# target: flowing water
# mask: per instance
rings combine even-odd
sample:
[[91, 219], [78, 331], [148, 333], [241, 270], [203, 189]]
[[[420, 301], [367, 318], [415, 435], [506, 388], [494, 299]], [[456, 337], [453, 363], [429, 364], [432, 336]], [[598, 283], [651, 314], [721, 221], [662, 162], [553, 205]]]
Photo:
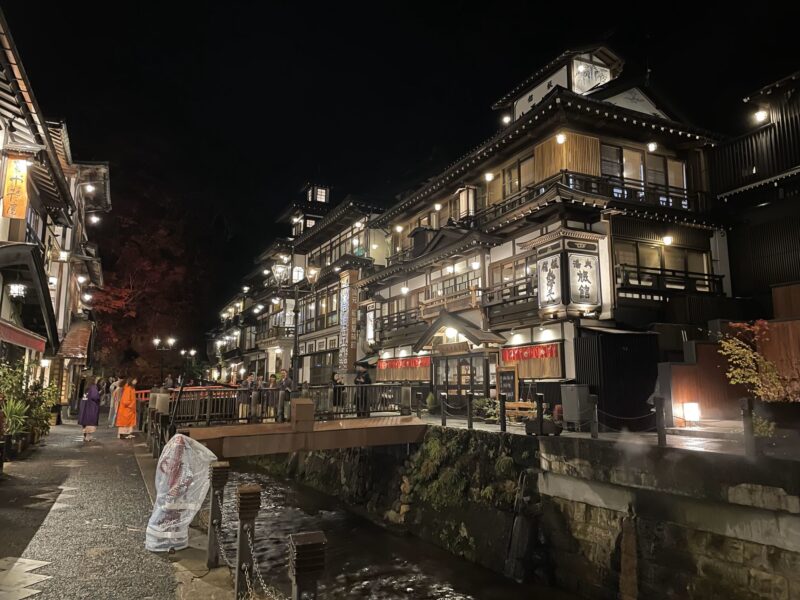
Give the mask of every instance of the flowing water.
[[514, 583], [493, 572], [453, 556], [414, 537], [394, 534], [350, 512], [335, 499], [302, 487], [261, 474], [232, 473], [230, 482], [225, 490], [223, 540], [229, 559], [235, 558], [235, 489], [239, 483], [258, 483], [263, 487], [261, 509], [256, 521], [254, 550], [264, 579], [288, 596], [291, 589], [287, 568], [288, 534], [319, 530], [325, 533], [327, 540], [327, 573], [319, 583], [320, 597], [329, 600], [362, 599], [463, 600], [564, 600], [569, 597], [555, 590]]

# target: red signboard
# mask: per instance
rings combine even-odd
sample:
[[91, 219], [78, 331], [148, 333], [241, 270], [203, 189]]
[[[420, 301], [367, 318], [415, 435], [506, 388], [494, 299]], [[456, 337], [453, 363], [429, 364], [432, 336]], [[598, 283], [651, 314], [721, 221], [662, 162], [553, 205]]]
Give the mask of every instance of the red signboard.
[[524, 346], [505, 348], [501, 349], [502, 355], [502, 359], [505, 363], [525, 360], [554, 358], [558, 357], [558, 344], [548, 344]]
[[430, 356], [424, 356], [420, 357], [399, 358], [393, 359], [382, 359], [378, 361], [377, 366], [378, 370], [392, 369], [415, 368], [426, 368], [430, 367]]

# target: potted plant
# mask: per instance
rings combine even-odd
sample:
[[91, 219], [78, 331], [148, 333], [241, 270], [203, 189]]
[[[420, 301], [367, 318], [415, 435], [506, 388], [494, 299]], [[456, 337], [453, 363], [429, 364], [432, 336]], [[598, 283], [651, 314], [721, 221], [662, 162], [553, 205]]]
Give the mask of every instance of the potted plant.
[[14, 457], [23, 450], [23, 436], [27, 431], [27, 417], [28, 407], [26, 403], [19, 399], [15, 398], [6, 398], [2, 406], [5, 426], [5, 446], [11, 457]]

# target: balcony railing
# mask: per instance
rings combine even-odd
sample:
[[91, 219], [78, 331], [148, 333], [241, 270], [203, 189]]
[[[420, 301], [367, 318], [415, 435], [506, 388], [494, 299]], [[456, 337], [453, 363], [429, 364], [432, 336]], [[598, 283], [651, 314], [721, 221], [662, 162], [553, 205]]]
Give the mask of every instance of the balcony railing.
[[693, 293], [723, 294], [722, 276], [718, 275], [657, 268], [640, 267], [633, 265], [622, 264], [616, 266], [616, 284], [620, 290], [653, 291], [664, 293], [687, 292]]
[[438, 290], [434, 290], [430, 296], [421, 302], [420, 309], [420, 314], [423, 319], [435, 318], [443, 308], [450, 311], [463, 310], [478, 307], [480, 303], [481, 291], [479, 287], [479, 280], [470, 280], [470, 281], [449, 286], [445, 286]]
[[271, 326], [273, 327], [259, 328], [257, 335], [257, 341], [264, 341], [274, 339], [278, 339], [293, 338], [294, 334], [294, 327], [292, 326], [287, 327], [281, 326]]
[[377, 332], [385, 332], [417, 324], [423, 322], [418, 308], [413, 308], [405, 311], [383, 316], [376, 320], [375, 327]]
[[488, 207], [476, 215], [477, 225], [483, 226], [525, 205], [544, 193], [554, 183], [559, 183], [569, 188], [616, 200], [634, 204], [644, 204], [693, 211], [701, 211], [705, 209], [705, 196], [700, 192], [691, 192], [685, 189], [667, 186], [646, 185], [638, 181], [604, 176], [600, 177], [564, 171], [559, 174], [529, 187], [500, 203]]
[[530, 277], [524, 277], [503, 282], [484, 289], [481, 298], [483, 306], [490, 306], [498, 304], [502, 304], [537, 301], [537, 287], [534, 278]]
[[399, 252], [387, 257], [387, 266], [403, 263], [409, 261], [412, 257], [412, 250], [410, 247]]

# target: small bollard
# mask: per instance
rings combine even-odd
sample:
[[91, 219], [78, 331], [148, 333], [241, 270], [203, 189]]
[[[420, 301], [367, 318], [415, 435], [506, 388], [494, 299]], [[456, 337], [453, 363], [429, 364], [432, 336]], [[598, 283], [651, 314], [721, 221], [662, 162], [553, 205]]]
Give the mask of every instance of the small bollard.
[[248, 582], [251, 588], [256, 586], [255, 567], [249, 537], [253, 535], [255, 519], [260, 509], [261, 495], [261, 486], [257, 484], [243, 484], [238, 486], [237, 493], [237, 507], [239, 518], [237, 541], [235, 583], [236, 599], [249, 597]]
[[745, 456], [755, 458], [757, 454], [757, 449], [754, 431], [753, 416], [753, 399], [749, 397], [742, 397], [740, 401], [743, 426], [743, 437]]
[[506, 393], [499, 393], [499, 412], [500, 432], [506, 432]]
[[320, 575], [324, 572], [326, 557], [326, 538], [323, 532], [317, 531], [289, 535], [289, 574], [292, 581], [292, 600], [301, 600], [305, 597], [317, 599], [317, 582]]
[[659, 447], [667, 447], [665, 422], [664, 403], [664, 397], [655, 396], [653, 399], [655, 408], [656, 424], [658, 444]]
[[471, 430], [473, 427], [473, 392], [467, 392], [466, 397], [467, 407], [467, 428]]
[[440, 402], [441, 414], [441, 426], [445, 427], [447, 423], [447, 416], [446, 412], [447, 408], [447, 397], [448, 397], [446, 392], [441, 392], [440, 394], [441, 404]]
[[421, 418], [422, 406], [423, 396], [422, 392], [416, 392], [417, 406], [416, 413], [418, 418]]
[[209, 470], [211, 483], [211, 500], [207, 542], [207, 565], [208, 569], [220, 567], [220, 550], [221, 540], [218, 539], [217, 530], [221, 528], [222, 518], [222, 508], [221, 503], [223, 491], [229, 477], [230, 465], [227, 461], [216, 461], [211, 463]]
[[591, 412], [590, 417], [590, 430], [592, 439], [598, 439], [598, 396], [595, 394], [590, 394], [588, 397]]

